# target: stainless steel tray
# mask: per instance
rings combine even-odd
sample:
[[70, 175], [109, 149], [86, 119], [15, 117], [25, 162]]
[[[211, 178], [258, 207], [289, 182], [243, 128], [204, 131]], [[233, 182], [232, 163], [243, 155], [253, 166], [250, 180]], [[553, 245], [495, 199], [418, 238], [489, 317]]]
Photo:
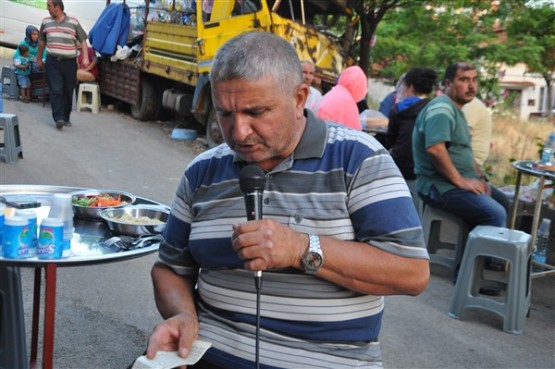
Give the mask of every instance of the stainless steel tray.
[[[0, 264], [4, 265], [25, 266], [39, 266], [54, 262], [60, 266], [107, 263], [138, 257], [157, 251], [159, 247], [158, 243], [142, 248], [120, 252], [116, 252], [108, 248], [101, 246], [100, 242], [113, 236], [108, 226], [102, 221], [87, 221], [74, 218], [74, 232], [71, 244], [73, 255], [66, 258], [51, 260], [42, 260], [35, 257], [24, 259], [7, 259], [0, 256]], [[0, 195], [5, 196], [15, 195], [29, 198], [41, 202], [41, 207], [33, 209], [37, 212], [37, 221], [39, 225], [42, 219], [47, 217], [50, 209], [52, 195], [56, 193], [66, 193], [84, 189], [75, 187], [55, 186], [23, 185], [0, 185]], [[145, 198], [137, 197], [136, 204], [147, 204], [160, 206], [169, 209], [166, 205]], [[5, 212], [6, 216], [11, 216], [15, 209], [6, 207]]]

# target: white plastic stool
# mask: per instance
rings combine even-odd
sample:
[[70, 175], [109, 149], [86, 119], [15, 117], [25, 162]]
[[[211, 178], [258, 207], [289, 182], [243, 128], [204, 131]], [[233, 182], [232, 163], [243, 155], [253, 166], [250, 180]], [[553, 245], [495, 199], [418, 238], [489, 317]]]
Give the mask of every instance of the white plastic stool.
[[[521, 231], [491, 226], [477, 226], [470, 232], [456, 285], [452, 299], [450, 311], [448, 315], [453, 318], [462, 319], [465, 309], [470, 307], [488, 310], [498, 314], [503, 318], [503, 331], [515, 334], [522, 333], [526, 316], [530, 306], [530, 259], [529, 246], [531, 239], [530, 235]], [[497, 258], [505, 260], [508, 264], [506, 271], [485, 271], [484, 267], [486, 258]], [[505, 291], [503, 300], [496, 296], [490, 296], [479, 293], [481, 288], [498, 288]]]
[[18, 122], [17, 115], [13, 114], [0, 113], [0, 130], [3, 131], [4, 142], [0, 142], [0, 158], [2, 158], [8, 163], [15, 163], [18, 158], [23, 158], [22, 146]]
[[81, 111], [83, 109], [90, 109], [95, 115], [99, 112], [101, 104], [100, 95], [100, 89], [98, 84], [94, 83], [80, 83], [77, 96], [77, 111]]
[[[468, 228], [465, 222], [460, 218], [448, 212], [427, 205], [423, 205], [422, 216], [422, 224], [425, 240], [430, 258], [430, 263], [439, 264], [449, 268], [455, 272], [462, 258], [468, 232]], [[447, 223], [456, 229], [457, 233], [453, 243], [446, 242], [442, 242], [440, 238], [441, 230]]]
[[2, 89], [2, 93], [7, 92], [9, 99], [17, 100], [19, 97], [19, 87], [17, 81], [17, 77], [15, 72], [15, 68], [12, 66], [3, 66], [1, 74]]

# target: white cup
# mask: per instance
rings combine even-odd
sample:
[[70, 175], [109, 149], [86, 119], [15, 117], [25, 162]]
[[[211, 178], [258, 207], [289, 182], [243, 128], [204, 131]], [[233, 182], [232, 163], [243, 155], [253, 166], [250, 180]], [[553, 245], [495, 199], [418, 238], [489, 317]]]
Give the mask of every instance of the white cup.
[[63, 257], [68, 257], [72, 255], [71, 246], [71, 241], [74, 229], [73, 224], [73, 215], [74, 217], [72, 202], [72, 196], [69, 194], [61, 193], [57, 193], [52, 196], [51, 206], [48, 218], [57, 218], [62, 220], [64, 225], [63, 234]]
[[64, 223], [64, 230], [68, 230], [73, 229], [73, 217], [72, 196], [68, 194], [61, 193], [53, 194], [52, 199], [50, 211], [48, 217], [61, 219]]

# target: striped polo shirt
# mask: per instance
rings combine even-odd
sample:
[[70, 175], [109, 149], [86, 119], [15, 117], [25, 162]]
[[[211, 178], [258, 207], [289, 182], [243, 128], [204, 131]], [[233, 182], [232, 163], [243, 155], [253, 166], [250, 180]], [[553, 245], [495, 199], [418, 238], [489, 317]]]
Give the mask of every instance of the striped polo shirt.
[[[321, 121], [305, 110], [308, 116], [306, 129], [300, 142], [292, 155], [268, 173], [264, 193], [264, 218], [271, 218], [300, 232], [316, 234], [343, 240], [356, 240], [397, 255], [412, 258], [428, 258], [420, 222], [405, 182], [389, 154], [373, 137], [338, 124]], [[231, 245], [232, 224], [246, 222], [244, 200], [239, 185], [239, 173], [246, 164], [227, 145], [223, 144], [198, 156], [189, 164], [178, 187], [159, 253], [159, 260], [181, 275], [198, 275], [198, 309], [200, 324], [199, 337], [214, 344], [205, 356], [206, 360], [226, 368], [252, 368], [255, 356], [256, 291], [252, 273], [242, 269], [243, 261], [238, 258]], [[262, 368], [380, 368], [382, 364], [378, 340], [384, 305], [384, 296], [364, 295], [294, 269], [264, 271], [261, 293], [261, 324], [260, 363]]]
[[87, 34], [76, 18], [65, 15], [65, 18], [59, 23], [52, 17], [47, 17], [42, 20], [39, 35], [40, 33], [40, 39], [46, 43], [46, 47], [47, 55], [58, 58], [73, 59], [77, 57], [78, 53], [76, 45], [76, 41], [85, 42], [87, 38]]

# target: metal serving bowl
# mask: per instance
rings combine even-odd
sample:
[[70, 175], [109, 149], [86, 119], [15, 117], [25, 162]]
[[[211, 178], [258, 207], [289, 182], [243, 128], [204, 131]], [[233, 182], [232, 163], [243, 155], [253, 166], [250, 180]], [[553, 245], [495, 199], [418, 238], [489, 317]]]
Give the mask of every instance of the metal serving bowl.
[[[69, 193], [72, 197], [72, 203], [74, 215], [78, 218], [86, 220], [101, 220], [100, 214], [104, 209], [121, 208], [133, 204], [137, 200], [135, 196], [129, 193], [117, 190], [91, 189], [76, 191]], [[75, 200], [86, 197], [93, 197], [101, 194], [107, 194], [115, 198], [121, 195], [121, 204], [113, 207], [103, 207], [83, 206], [75, 204], [73, 202]]]
[[[112, 233], [120, 235], [135, 236], [133, 237], [149, 234], [160, 234], [164, 229], [169, 215], [169, 211], [163, 207], [150, 205], [137, 205], [135, 206], [129, 206], [122, 208], [115, 208], [103, 210], [100, 215], [103, 220], [105, 220]], [[159, 223], [144, 221], [139, 222], [140, 217], [145, 217], [163, 222]], [[118, 219], [125, 215], [128, 219]]]

